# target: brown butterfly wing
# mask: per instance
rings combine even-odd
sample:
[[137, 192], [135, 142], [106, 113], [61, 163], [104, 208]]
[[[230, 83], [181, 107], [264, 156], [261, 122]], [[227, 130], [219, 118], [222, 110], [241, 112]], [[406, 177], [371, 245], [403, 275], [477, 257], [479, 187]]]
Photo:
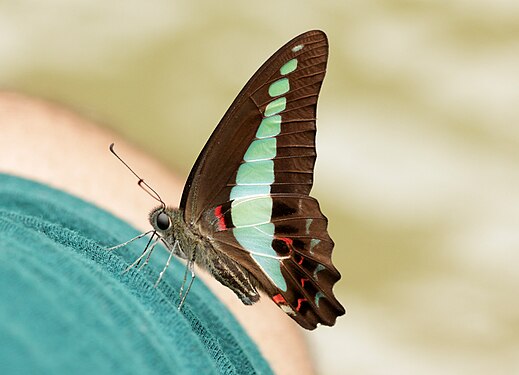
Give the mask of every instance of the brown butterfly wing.
[[[333, 325], [337, 316], [344, 314], [344, 310], [333, 294], [332, 288], [341, 276], [330, 261], [333, 243], [327, 232], [327, 220], [321, 212], [316, 200], [308, 196], [312, 187], [315, 158], [316, 109], [318, 96], [326, 70], [328, 47], [326, 35], [320, 31], [310, 31], [295, 38], [280, 49], [255, 73], [235, 100], [211, 136], [194, 165], [185, 187], [180, 206], [187, 224], [193, 226], [212, 243], [214, 249], [227, 259], [246, 270], [259, 285], [285, 312], [305, 328], [314, 329], [318, 323]], [[240, 289], [240, 282], [230, 274], [223, 283], [235, 291]]]
[[[272, 100], [268, 93], [269, 85], [283, 77], [279, 69], [290, 60], [298, 58], [297, 68], [289, 74], [290, 90], [285, 96], [287, 101], [286, 108], [282, 113], [283, 119], [281, 133], [278, 137], [278, 154], [275, 160], [275, 173], [279, 175], [284, 174], [287, 178], [276, 178], [271, 192], [293, 192], [309, 194], [312, 186], [315, 157], [315, 128], [317, 99], [325, 75], [328, 52], [328, 44], [326, 36], [322, 31], [315, 30], [301, 34], [282, 47], [261, 66], [238, 95], [210, 137], [192, 168], [183, 192], [180, 207], [183, 211], [186, 223], [192, 224], [200, 219], [201, 214], [211, 207], [228, 200], [238, 168], [243, 161], [243, 157], [250, 144], [254, 140], [267, 106]], [[292, 48], [299, 45], [304, 45], [303, 49], [293, 53]]]

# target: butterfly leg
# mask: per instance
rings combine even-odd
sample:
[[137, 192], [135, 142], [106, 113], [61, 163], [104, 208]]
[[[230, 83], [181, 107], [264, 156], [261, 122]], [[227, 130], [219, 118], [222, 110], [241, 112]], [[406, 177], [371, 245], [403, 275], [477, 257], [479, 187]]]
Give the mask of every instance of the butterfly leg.
[[189, 269], [189, 265], [187, 262], [185, 269], [184, 275], [181, 287], [179, 293], [179, 298], [182, 298], [182, 296], [185, 284], [186, 284], [187, 277]]
[[[169, 252], [169, 256], [165, 265], [163, 269], [160, 273], [158, 278], [154, 286], [156, 288], [160, 282], [165, 272], [169, 266], [174, 252], [175, 247], [177, 246], [178, 242], [176, 241], [174, 245], [172, 250]], [[148, 257], [146, 260], [146, 264], [148, 262], [149, 256]]]
[[123, 272], [124, 273], [128, 272], [129, 270], [139, 264], [142, 260], [149, 252], [150, 255], [152, 251], [153, 253], [154, 248], [160, 239], [158, 238], [150, 245], [150, 240], [142, 253], [131, 265], [126, 268]]
[[[185, 270], [184, 274], [183, 279], [179, 293], [179, 299], [181, 299], [183, 294], [184, 289], [186, 282], [189, 269], [189, 260], [186, 264]], [[181, 250], [180, 246], [176, 241], [175, 244], [180, 247], [178, 248]]]
[[108, 248], [105, 250], [112, 251], [125, 246], [132, 242], [141, 238], [153, 232], [154, 232], [154, 230], [150, 230], [150, 231], [143, 233], [123, 243], [116, 245]]
[[[180, 290], [179, 297], [181, 300], [179, 304], [178, 309], [180, 311], [191, 288], [195, 278], [194, 265], [194, 261], [193, 259], [188, 261], [186, 265], [186, 270], [184, 275], [184, 279]], [[184, 287], [186, 283], [188, 270], [189, 271], [191, 272], [191, 278], [184, 294]]]
[[[150, 260], [153, 250], [152, 248], [148, 253], [144, 262], [139, 268], [140, 269], [141, 269], [146, 266], [147, 266]], [[158, 241], [159, 240], [160, 240], [167, 246], [162, 238], [159, 237], [155, 242], [153, 246], [154, 249], [154, 247]]]
[[[145, 247], [143, 251], [136, 264], [138, 266], [142, 260], [144, 254], [148, 254], [146, 258], [146, 261], [144, 265], [148, 263], [147, 262], [152, 253], [155, 246], [158, 241], [158, 239], [154, 241], [148, 251], [148, 248], [152, 242], [153, 239], [156, 233], [157, 232], [153, 232], [153, 233]], [[139, 269], [143, 267], [141, 265], [141, 267]]]

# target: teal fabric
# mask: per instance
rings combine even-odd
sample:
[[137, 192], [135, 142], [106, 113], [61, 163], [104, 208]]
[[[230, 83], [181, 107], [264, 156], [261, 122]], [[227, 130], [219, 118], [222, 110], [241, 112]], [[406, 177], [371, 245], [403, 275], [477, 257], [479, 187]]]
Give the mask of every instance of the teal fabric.
[[167, 258], [165, 249], [155, 249], [149, 267], [122, 272], [142, 252], [146, 238], [110, 253], [106, 248], [134, 237], [138, 232], [123, 221], [88, 203], [65, 193], [31, 181], [0, 173], [0, 374], [272, 374], [271, 370], [252, 341], [233, 317], [200, 280], [196, 279], [182, 312], [177, 311], [179, 288], [185, 267], [174, 260], [158, 288], [152, 287]]

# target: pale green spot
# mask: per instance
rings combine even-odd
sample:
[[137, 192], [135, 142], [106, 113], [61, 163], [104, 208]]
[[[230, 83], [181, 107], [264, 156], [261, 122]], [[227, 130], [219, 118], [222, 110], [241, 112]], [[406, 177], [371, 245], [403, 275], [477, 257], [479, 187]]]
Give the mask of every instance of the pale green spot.
[[303, 49], [304, 45], [302, 44], [300, 45], [296, 45], [296, 46], [292, 48], [292, 52], [294, 52], [294, 53], [299, 51]]
[[256, 225], [270, 223], [273, 203], [270, 196], [257, 196], [259, 197], [246, 198], [232, 201], [231, 208], [231, 212], [232, 220], [235, 226], [236, 227]]
[[277, 114], [286, 109], [286, 99], [285, 97], [281, 97], [271, 102], [266, 106], [264, 115], [267, 117]]
[[231, 190], [230, 196], [230, 200], [234, 200], [236, 199], [249, 197], [263, 195], [270, 195], [270, 185], [235, 185]]
[[261, 160], [272, 159], [276, 156], [276, 138], [266, 138], [264, 139], [256, 140], [251, 143], [245, 154], [243, 159], [248, 162]]
[[306, 229], [305, 233], [308, 235], [309, 233], [310, 227], [313, 221], [313, 219], [306, 219], [306, 226], [305, 230]]
[[281, 75], [286, 75], [292, 72], [297, 68], [297, 65], [298, 63], [296, 58], [290, 60], [281, 67], [280, 70]]
[[290, 87], [289, 83], [288, 78], [282, 78], [270, 84], [268, 92], [271, 97], [275, 97], [286, 93], [289, 91]]
[[324, 295], [321, 291], [320, 291], [316, 293], [315, 298], [315, 303], [318, 308], [319, 306], [319, 299], [325, 296]]
[[280, 133], [281, 115], [275, 115], [273, 116], [264, 118], [261, 122], [256, 134], [256, 138], [266, 138], [275, 136]]
[[321, 241], [318, 239], [311, 239], [310, 244], [310, 248], [309, 250], [312, 255], [313, 253], [313, 251], [314, 247], [318, 245]]
[[271, 185], [274, 181], [274, 162], [271, 160], [261, 160], [263, 161], [248, 162], [241, 164], [238, 170], [236, 178], [236, 183], [239, 185]]
[[[318, 280], [317, 273], [319, 272], [326, 269], [322, 264], [318, 264], [315, 270], [314, 271], [313, 275], [314, 279]], [[233, 220], [234, 222], [234, 219]]]

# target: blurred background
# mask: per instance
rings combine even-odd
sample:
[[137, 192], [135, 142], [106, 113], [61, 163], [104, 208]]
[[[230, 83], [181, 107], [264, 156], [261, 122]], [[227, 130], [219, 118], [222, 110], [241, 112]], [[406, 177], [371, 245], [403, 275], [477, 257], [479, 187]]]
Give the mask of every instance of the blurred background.
[[104, 124], [171, 166], [182, 176], [186, 176], [198, 153], [232, 100], [256, 69], [279, 47], [300, 32], [315, 28], [326, 30], [330, 43], [330, 61], [318, 108], [318, 156], [314, 192], [330, 222], [330, 232], [336, 243], [334, 261], [344, 277], [335, 289], [349, 313], [332, 328], [323, 327], [307, 334], [320, 374], [519, 374], [519, 64], [519, 2], [510, 0], [396, 1], [262, 1], [254, 3], [239, 1], [136, 1], [114, 2], [86, 0], [0, 1], [0, 87], [54, 100]]

